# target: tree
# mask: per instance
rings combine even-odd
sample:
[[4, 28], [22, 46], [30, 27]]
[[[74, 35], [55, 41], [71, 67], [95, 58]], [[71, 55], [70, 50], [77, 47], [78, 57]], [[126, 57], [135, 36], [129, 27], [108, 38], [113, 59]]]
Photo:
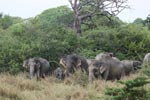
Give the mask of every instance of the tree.
[[144, 24], [144, 20], [140, 18], [136, 18], [133, 23], [136, 24], [142, 24], [143, 25]]
[[[78, 36], [82, 36], [81, 31], [81, 24], [85, 22], [83, 21], [86, 20], [88, 18], [90, 18], [96, 15], [101, 15], [105, 16], [110, 19], [111, 17], [116, 15], [120, 13], [120, 12], [126, 8], [128, 8], [127, 1], [129, 0], [69, 0], [70, 3], [74, 13], [74, 30], [77, 35]], [[83, 10], [84, 8], [84, 12]]]
[[147, 26], [150, 31], [150, 14], [149, 14], [146, 19], [145, 22], [145, 26]]
[[4, 15], [0, 20], [0, 27], [3, 27], [1, 28], [6, 29], [13, 24], [13, 22], [12, 17], [8, 15]]

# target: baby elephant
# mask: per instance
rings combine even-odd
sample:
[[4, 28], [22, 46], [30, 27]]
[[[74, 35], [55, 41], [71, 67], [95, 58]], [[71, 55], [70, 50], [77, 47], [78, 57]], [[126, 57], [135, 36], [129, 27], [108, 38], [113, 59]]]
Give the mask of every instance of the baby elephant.
[[48, 61], [46, 59], [38, 57], [33, 57], [35, 58], [30, 58], [24, 61], [23, 63], [23, 67], [27, 69], [29, 72], [29, 76], [31, 80], [35, 74], [37, 78], [38, 81], [40, 77], [45, 78], [45, 75], [49, 73], [50, 69], [50, 65]]
[[54, 75], [57, 79], [62, 80], [65, 78], [64, 69], [63, 69], [59, 67], [54, 71]]

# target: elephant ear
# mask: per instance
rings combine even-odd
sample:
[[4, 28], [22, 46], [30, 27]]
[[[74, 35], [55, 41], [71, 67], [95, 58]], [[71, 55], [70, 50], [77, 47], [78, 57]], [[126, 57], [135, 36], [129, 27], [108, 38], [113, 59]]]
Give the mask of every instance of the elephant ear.
[[100, 68], [100, 72], [101, 74], [106, 70], [106, 66], [102, 65]]
[[24, 61], [23, 62], [23, 66], [24, 68], [28, 68], [28, 62], [30, 61], [26, 60]]
[[66, 68], [67, 68], [66, 65], [66, 61], [64, 59], [66, 58], [61, 58], [60, 60], [60, 64], [61, 64]]

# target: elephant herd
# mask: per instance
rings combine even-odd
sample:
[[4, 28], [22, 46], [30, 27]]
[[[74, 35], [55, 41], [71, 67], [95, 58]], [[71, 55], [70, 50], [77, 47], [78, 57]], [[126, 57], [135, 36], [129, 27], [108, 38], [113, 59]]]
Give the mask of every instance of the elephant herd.
[[[129, 73], [133, 73], [137, 70], [141, 68], [142, 63], [150, 62], [150, 53], [147, 53], [144, 58], [143, 61], [129, 60], [120, 60], [116, 57], [113, 56], [113, 53], [105, 52], [106, 53], [101, 53], [97, 55], [96, 55], [95, 59], [87, 59], [81, 56], [75, 54], [71, 54], [61, 58], [59, 62], [63, 67], [59, 67], [53, 71], [54, 76], [58, 79], [62, 80], [71, 75], [76, 71], [80, 70], [88, 75], [89, 81], [90, 82], [91, 82], [96, 79], [109, 80], [119, 80], [125, 76], [127, 76], [131, 74]], [[50, 65], [48, 61], [46, 59], [39, 57], [33, 57], [35, 58], [30, 58], [24, 61], [23, 63], [23, 67], [27, 69], [29, 72], [29, 78], [32, 79], [34, 75], [37, 79], [38, 80], [41, 78], [45, 78], [45, 76], [49, 75], [52, 70]]]

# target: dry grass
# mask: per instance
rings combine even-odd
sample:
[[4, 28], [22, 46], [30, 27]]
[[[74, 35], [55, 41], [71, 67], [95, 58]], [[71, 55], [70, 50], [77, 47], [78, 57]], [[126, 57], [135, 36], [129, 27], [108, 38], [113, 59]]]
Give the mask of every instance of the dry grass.
[[[16, 76], [12, 76], [8, 74], [1, 74], [0, 77], [0, 100], [105, 100], [103, 99], [104, 95], [104, 92], [105, 88], [110, 87], [121, 87], [121, 85], [116, 82], [97, 80], [90, 84], [83, 85], [82, 80], [81, 82], [81, 86], [80, 83], [79, 85], [80, 81], [78, 83], [77, 81], [79, 78], [67, 79], [63, 81], [58, 81], [54, 78], [53, 77], [49, 77], [44, 80], [38, 81], [38, 83], [35, 79], [31, 80], [27, 79], [24, 74], [20, 74]], [[135, 78], [140, 75], [137, 74], [133, 74], [135, 75], [130, 75], [130, 77], [126, 77], [122, 80], [126, 80]], [[72, 79], [77, 79], [76, 81]], [[146, 88], [148, 87], [150, 86], [146, 86]]]

